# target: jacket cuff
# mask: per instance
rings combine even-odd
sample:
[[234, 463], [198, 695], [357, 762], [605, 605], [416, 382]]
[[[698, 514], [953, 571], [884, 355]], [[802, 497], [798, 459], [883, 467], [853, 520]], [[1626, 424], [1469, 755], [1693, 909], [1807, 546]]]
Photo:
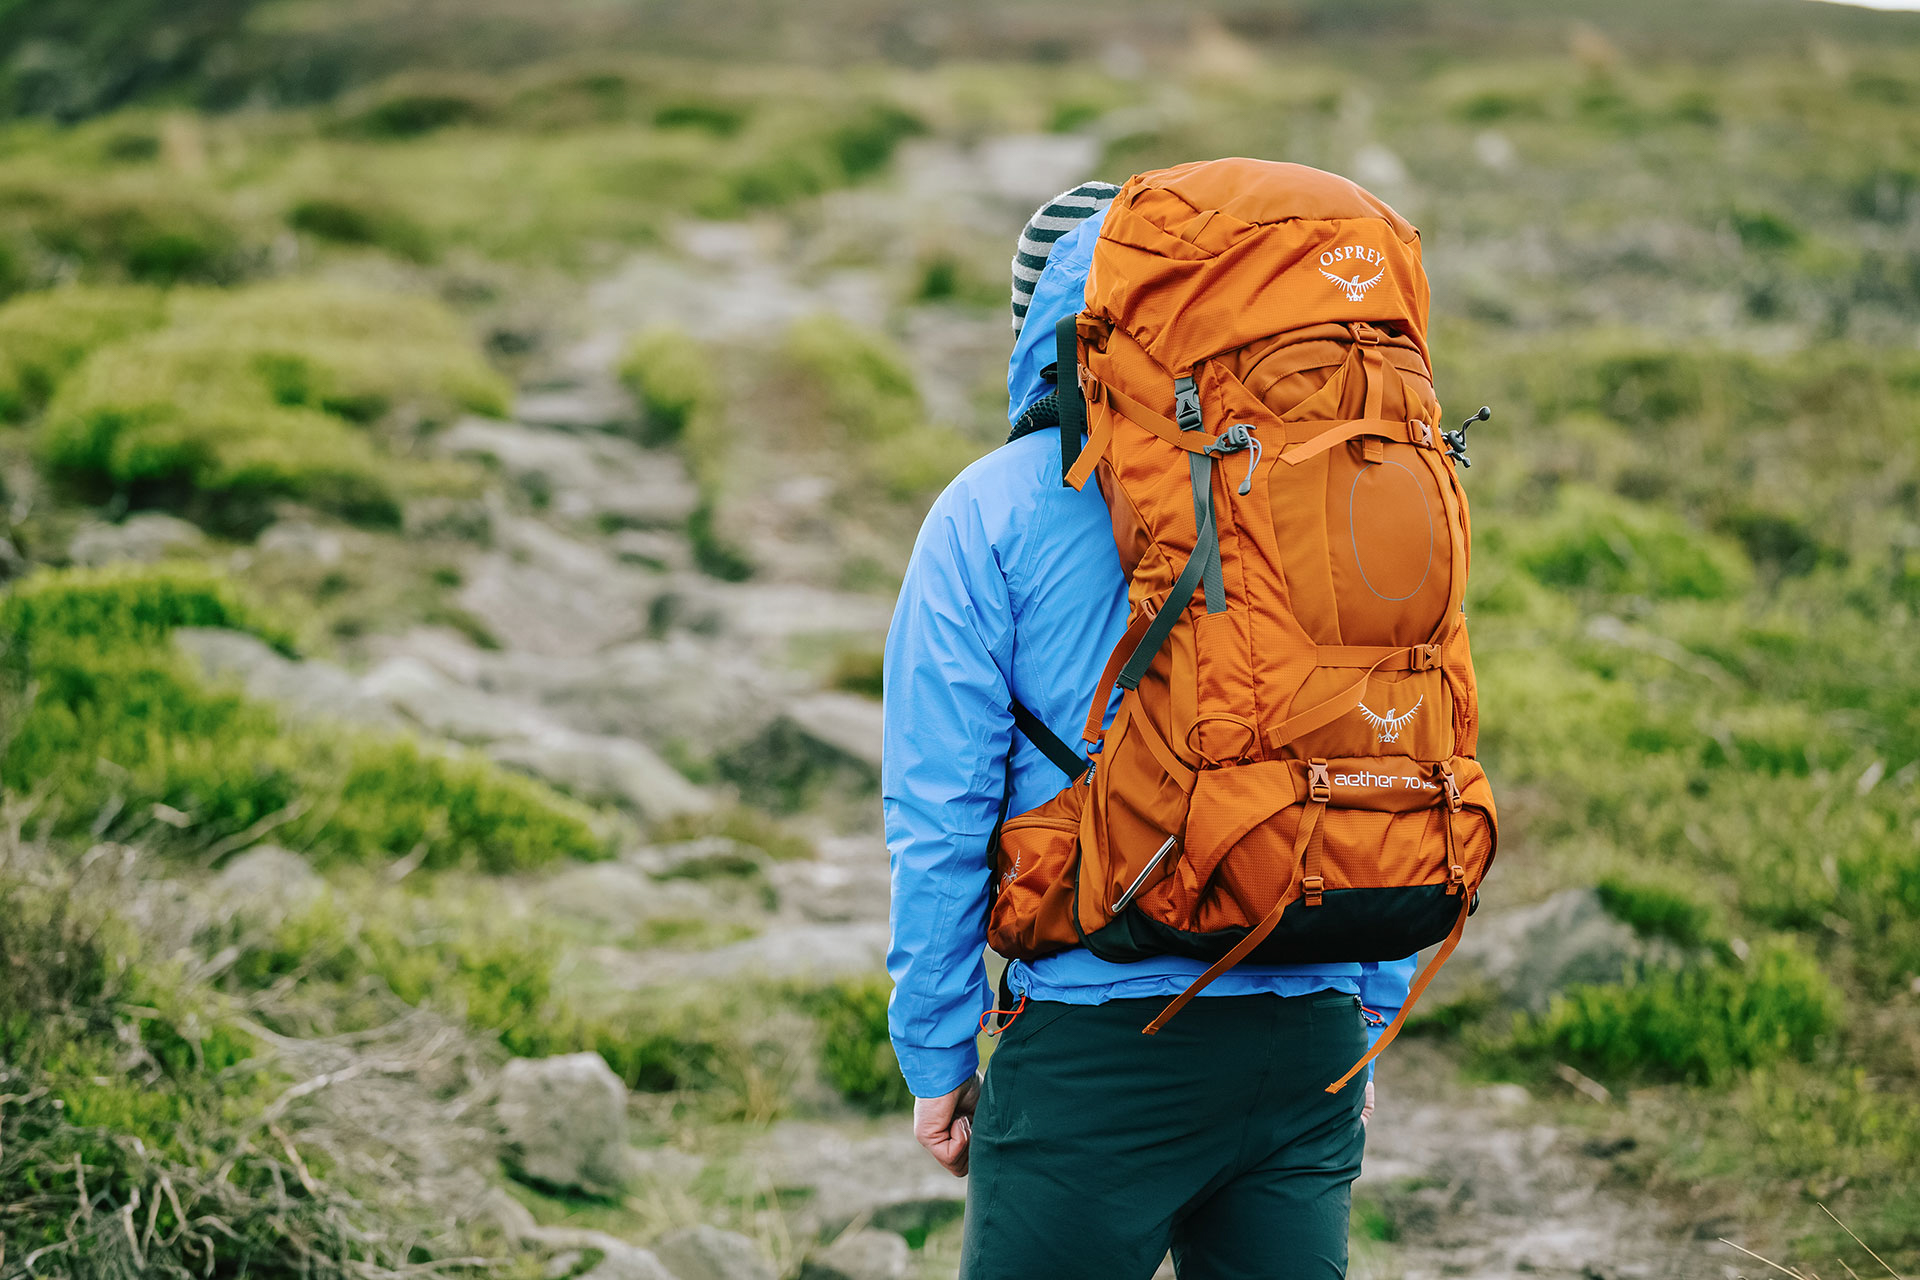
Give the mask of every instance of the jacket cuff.
[[941, 1097], [960, 1087], [977, 1072], [979, 1064], [978, 1048], [971, 1040], [962, 1045], [947, 1049], [912, 1048], [897, 1054], [902, 1073], [913, 1096], [920, 1099]]

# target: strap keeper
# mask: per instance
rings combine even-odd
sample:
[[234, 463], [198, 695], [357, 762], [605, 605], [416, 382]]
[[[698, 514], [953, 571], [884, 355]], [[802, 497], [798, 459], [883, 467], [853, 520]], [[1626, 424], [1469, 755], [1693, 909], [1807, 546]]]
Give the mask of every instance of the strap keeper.
[[1175, 379], [1175, 421], [1182, 431], [1199, 431], [1203, 425], [1203, 416], [1195, 380], [1190, 376], [1183, 376]]
[[1303, 878], [1302, 883], [1304, 894], [1303, 903], [1309, 907], [1322, 905], [1324, 886], [1324, 878], [1318, 875], [1311, 875]]
[[1358, 343], [1369, 346], [1378, 345], [1383, 338], [1379, 330], [1366, 321], [1352, 321], [1348, 326], [1354, 339]]
[[1308, 762], [1309, 798], [1315, 803], [1326, 804], [1331, 800], [1331, 783], [1328, 763], [1323, 759], [1313, 759]]
[[1362, 438], [1363, 457], [1366, 463], [1375, 465], [1385, 462], [1385, 452], [1384, 441], [1375, 436], [1367, 436]]

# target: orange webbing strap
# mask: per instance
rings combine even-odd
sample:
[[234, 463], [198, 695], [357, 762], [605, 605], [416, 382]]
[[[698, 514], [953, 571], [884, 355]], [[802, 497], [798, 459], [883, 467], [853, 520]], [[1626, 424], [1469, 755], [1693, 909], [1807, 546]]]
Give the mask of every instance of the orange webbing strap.
[[[1283, 889], [1273, 908], [1245, 938], [1211, 966], [1183, 992], [1172, 1000], [1143, 1030], [1143, 1034], [1154, 1035], [1189, 1002], [1220, 976], [1234, 967], [1264, 941], [1276, 926], [1289, 900], [1288, 890]], [[1314, 800], [1304, 811], [1296, 840], [1296, 866], [1303, 857], [1318, 828], [1319, 819], [1326, 807], [1325, 800]]]
[[1095, 384], [1100, 388], [1095, 395], [1106, 399], [1112, 407], [1137, 425], [1183, 450], [1194, 453], [1205, 453], [1213, 442], [1213, 437], [1203, 432], [1183, 431], [1172, 418], [1151, 408], [1109, 385]]
[[1331, 723], [1357, 706], [1364, 697], [1368, 683], [1373, 673], [1387, 664], [1392, 655], [1407, 652], [1399, 649], [1387, 649], [1363, 671], [1359, 679], [1334, 697], [1289, 718], [1268, 733], [1269, 746], [1277, 749]]
[[1440, 667], [1439, 645], [1430, 644], [1406, 647], [1316, 645], [1314, 657], [1316, 665], [1323, 667], [1350, 668], [1364, 668], [1377, 671], [1425, 671]]
[[1113, 415], [1109, 413], [1101, 416], [1099, 422], [1091, 427], [1088, 440], [1064, 478], [1066, 484], [1076, 490], [1082, 489], [1110, 445], [1113, 433]]
[[1142, 610], [1133, 620], [1115, 647], [1096, 687], [1083, 735], [1084, 742], [1095, 743], [1100, 742], [1111, 689], [1122, 667], [1135, 649], [1156, 616], [1154, 612]]
[[1137, 705], [1124, 703], [1116, 717], [1113, 736], [1116, 740], [1124, 734], [1122, 722], [1139, 732], [1144, 743], [1168, 776], [1178, 783], [1184, 792], [1192, 793], [1196, 778], [1194, 771], [1183, 763], [1173, 752], [1157, 729], [1148, 718], [1132, 714]]
[[1458, 945], [1471, 908], [1472, 895], [1463, 891], [1461, 909], [1452, 929], [1432, 960], [1413, 982], [1401, 1010], [1365, 1055], [1341, 1077], [1325, 1089], [1329, 1093], [1336, 1093], [1356, 1075], [1365, 1069], [1392, 1041], [1403, 1026], [1408, 1015], [1430, 982]]
[[1430, 445], [1430, 432], [1423, 432], [1420, 426], [1409, 420], [1392, 420], [1369, 416], [1344, 420], [1289, 420], [1285, 423], [1291, 436], [1293, 428], [1323, 426], [1317, 434], [1288, 445], [1278, 456], [1291, 465], [1296, 465], [1333, 447], [1359, 436], [1377, 437], [1393, 442]]

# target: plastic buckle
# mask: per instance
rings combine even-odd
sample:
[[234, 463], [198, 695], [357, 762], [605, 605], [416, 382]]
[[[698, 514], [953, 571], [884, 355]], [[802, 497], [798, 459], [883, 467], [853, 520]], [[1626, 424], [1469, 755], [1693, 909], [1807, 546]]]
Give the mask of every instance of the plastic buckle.
[[1312, 875], [1304, 878], [1302, 882], [1304, 893], [1304, 904], [1308, 906], [1318, 906], [1322, 904], [1324, 887], [1324, 878], [1318, 875]]
[[1355, 341], [1361, 344], [1371, 346], [1377, 345], [1383, 340], [1379, 330], [1369, 323], [1364, 321], [1353, 321], [1348, 325]]
[[1450, 812], [1458, 812], [1463, 806], [1463, 797], [1455, 779], [1452, 767], [1449, 762], [1441, 762], [1439, 766]]
[[1410, 650], [1410, 670], [1417, 672], [1431, 671], [1440, 667], [1439, 646], [1432, 644], [1414, 645]]
[[1331, 800], [1331, 783], [1328, 763], [1321, 758], [1308, 761], [1309, 798], [1314, 802], [1325, 804]]
[[1435, 447], [1433, 428], [1425, 422], [1417, 419], [1410, 422], [1417, 436], [1417, 443], [1421, 446], [1430, 448]]
[[1465, 880], [1464, 867], [1459, 864], [1449, 864], [1446, 894], [1452, 896], [1463, 891]]
[[1191, 376], [1183, 376], [1175, 379], [1175, 419], [1181, 430], [1186, 431], [1200, 430], [1203, 425], [1203, 415], [1195, 381]]

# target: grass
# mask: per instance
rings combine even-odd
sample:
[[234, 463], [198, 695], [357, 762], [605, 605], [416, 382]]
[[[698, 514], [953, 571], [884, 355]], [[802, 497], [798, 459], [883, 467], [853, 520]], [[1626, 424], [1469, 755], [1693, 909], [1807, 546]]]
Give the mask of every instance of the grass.
[[503, 413], [508, 393], [452, 317], [427, 300], [323, 284], [274, 284], [222, 295], [187, 295], [174, 300], [166, 328], [98, 347], [55, 391], [36, 435], [42, 466], [81, 493], [181, 511], [216, 529], [247, 532], [268, 522], [278, 501], [292, 499], [362, 524], [397, 526], [405, 493], [451, 481], [443, 472], [390, 457], [368, 426], [400, 416], [412, 424], [444, 421], [462, 411]]
[[9, 793], [35, 796], [58, 831], [143, 839], [186, 853], [225, 847], [245, 832], [269, 830], [318, 862], [363, 862], [410, 858], [428, 867], [479, 865], [495, 871], [522, 869], [562, 858], [603, 857], [606, 845], [587, 811], [543, 786], [472, 756], [430, 752], [408, 739], [288, 727], [270, 707], [203, 680], [168, 638], [175, 626], [223, 626], [252, 632], [284, 648], [289, 634], [247, 602], [217, 573], [192, 565], [41, 573], [0, 598], [0, 635], [8, 693], [22, 705], [0, 758]]

